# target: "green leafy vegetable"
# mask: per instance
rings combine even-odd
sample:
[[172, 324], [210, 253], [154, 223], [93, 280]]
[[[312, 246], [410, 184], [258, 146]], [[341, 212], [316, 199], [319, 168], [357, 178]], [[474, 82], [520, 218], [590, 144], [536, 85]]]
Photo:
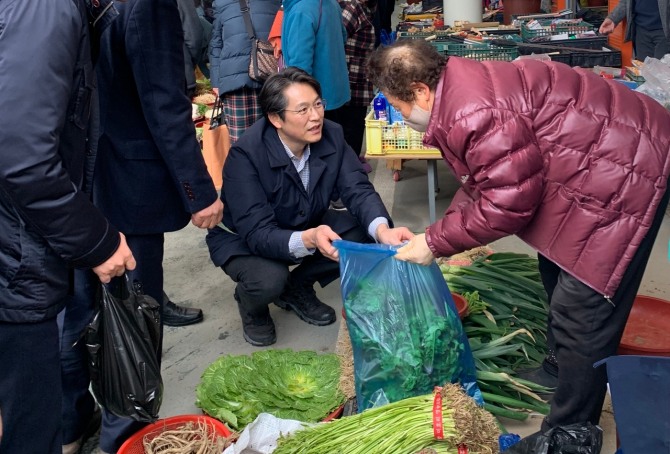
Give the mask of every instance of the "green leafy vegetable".
[[260, 412], [267, 412], [281, 418], [298, 420], [308, 422], [317, 422], [346, 400], [338, 387], [340, 377], [339, 360], [335, 354], [320, 354], [310, 351], [295, 352], [288, 350], [270, 350], [254, 352], [251, 356], [242, 355], [238, 356], [226, 355], [218, 359], [205, 370], [196, 391], [196, 405], [210, 415], [225, 422], [234, 429], [240, 430], [255, 419]]
[[434, 387], [447, 381], [459, 379], [464, 370], [462, 358], [465, 349], [463, 332], [458, 317], [454, 314], [446, 315], [446, 305], [440, 302], [428, 301], [415, 301], [411, 304], [405, 303], [402, 295], [394, 295], [392, 290], [367, 279], [362, 279], [355, 290], [348, 295], [345, 304], [354, 353], [357, 392], [360, 408], [364, 409], [378, 404], [381, 390], [389, 403], [413, 396], [430, 393]]
[[197, 104], [197, 114], [200, 116], [204, 116], [207, 111], [208, 107], [207, 105], [203, 104]]

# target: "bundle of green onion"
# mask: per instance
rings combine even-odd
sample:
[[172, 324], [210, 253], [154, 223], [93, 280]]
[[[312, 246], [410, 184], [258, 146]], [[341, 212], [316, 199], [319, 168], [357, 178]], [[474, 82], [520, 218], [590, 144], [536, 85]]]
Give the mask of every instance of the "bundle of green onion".
[[451, 291], [464, 295], [469, 304], [469, 316], [462, 321], [475, 361], [478, 383], [486, 403], [485, 408], [496, 415], [524, 421], [531, 412], [547, 414], [550, 407], [539, 394], [547, 394], [551, 389], [523, 380], [516, 376], [517, 370], [535, 368], [542, 362], [547, 351], [546, 336], [548, 311], [547, 296], [541, 281], [537, 259], [524, 254], [510, 253], [496, 253], [479, 257], [469, 265], [450, 265], [446, 262], [439, 265]]
[[[498, 437], [500, 433], [496, 420], [491, 414], [477, 406], [471, 398], [464, 393], [459, 385], [448, 384], [434, 393], [405, 399], [379, 407], [367, 410], [359, 414], [312, 426], [280, 439], [274, 454], [371, 454], [412, 454], [430, 447], [438, 453], [459, 454], [459, 446], [466, 447], [469, 454], [490, 454], [499, 452]], [[434, 405], [442, 417], [435, 417]]]

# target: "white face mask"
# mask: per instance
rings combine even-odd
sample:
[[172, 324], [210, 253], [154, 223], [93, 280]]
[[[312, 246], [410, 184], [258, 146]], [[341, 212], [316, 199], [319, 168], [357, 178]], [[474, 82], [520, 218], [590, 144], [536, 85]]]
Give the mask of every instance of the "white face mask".
[[404, 119], [405, 124], [417, 131], [421, 132], [425, 132], [427, 128], [430, 118], [431, 112], [423, 109], [416, 104], [414, 104], [411, 111], [409, 116]]

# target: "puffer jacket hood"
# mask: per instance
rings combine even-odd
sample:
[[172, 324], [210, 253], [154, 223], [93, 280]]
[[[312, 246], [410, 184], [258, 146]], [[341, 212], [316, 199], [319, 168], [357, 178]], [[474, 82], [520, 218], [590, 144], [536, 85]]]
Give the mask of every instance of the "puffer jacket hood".
[[670, 114], [655, 101], [616, 82], [603, 79], [593, 73], [558, 63], [533, 61], [505, 62], [481, 62], [451, 57], [438, 85], [430, 122], [424, 140], [425, 145], [438, 148], [470, 197], [468, 201], [454, 201], [443, 218], [426, 229], [428, 246], [439, 256], [447, 256], [514, 234], [569, 273], [605, 296], [613, 295], [636, 250], [647, 233], [665, 191], [670, 170]]

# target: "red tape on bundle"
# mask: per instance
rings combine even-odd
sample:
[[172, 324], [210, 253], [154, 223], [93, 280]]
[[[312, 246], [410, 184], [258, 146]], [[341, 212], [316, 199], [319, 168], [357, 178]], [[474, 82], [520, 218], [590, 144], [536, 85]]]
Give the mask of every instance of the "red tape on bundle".
[[[444, 439], [442, 405], [442, 397], [441, 393], [442, 389], [441, 387], [436, 387], [434, 388], [433, 417], [433, 422], [434, 438], [440, 440]], [[466, 445], [462, 444], [458, 446], [458, 454], [469, 454], [469, 451]]]
[[[443, 425], [442, 410], [442, 402], [441, 387], [436, 387], [434, 390], [433, 417], [433, 423], [434, 437], [439, 440], [444, 439]], [[460, 451], [459, 449], [459, 454], [461, 454]]]

